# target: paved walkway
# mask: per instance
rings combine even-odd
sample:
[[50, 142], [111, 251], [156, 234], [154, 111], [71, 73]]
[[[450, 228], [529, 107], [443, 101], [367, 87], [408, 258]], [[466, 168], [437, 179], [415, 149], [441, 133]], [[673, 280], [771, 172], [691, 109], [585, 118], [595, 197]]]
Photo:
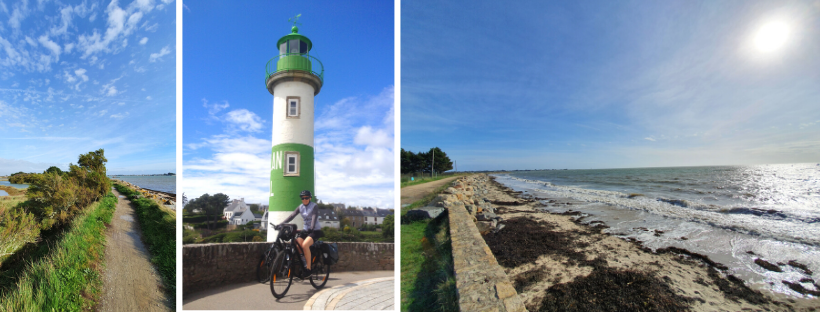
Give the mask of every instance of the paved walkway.
[[[308, 309], [308, 303], [311, 309], [319, 309], [333, 305], [337, 309], [343, 309], [355, 301], [355, 307], [346, 309], [369, 310], [376, 310], [386, 302], [390, 304], [380, 309], [393, 309], [394, 298], [394, 271], [375, 271], [335, 272], [331, 271], [327, 284], [322, 290], [315, 290], [308, 280], [301, 281], [295, 278], [291, 287], [283, 298], [277, 299], [272, 296], [269, 283], [262, 284], [255, 282], [228, 285], [217, 288], [191, 294], [183, 297], [183, 310], [299, 310]], [[364, 300], [369, 297], [373, 300]]]
[[312, 296], [304, 306], [304, 310], [394, 310], [394, 289], [395, 277], [385, 277], [383, 278], [377, 278], [350, 283], [323, 290]]

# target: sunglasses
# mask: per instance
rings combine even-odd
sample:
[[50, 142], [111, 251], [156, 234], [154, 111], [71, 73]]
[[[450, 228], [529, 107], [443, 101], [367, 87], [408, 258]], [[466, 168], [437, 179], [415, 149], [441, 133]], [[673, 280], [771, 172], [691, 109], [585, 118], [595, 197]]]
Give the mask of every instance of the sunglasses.
[[308, 200], [311, 198], [309, 197], [301, 197], [302, 200]]

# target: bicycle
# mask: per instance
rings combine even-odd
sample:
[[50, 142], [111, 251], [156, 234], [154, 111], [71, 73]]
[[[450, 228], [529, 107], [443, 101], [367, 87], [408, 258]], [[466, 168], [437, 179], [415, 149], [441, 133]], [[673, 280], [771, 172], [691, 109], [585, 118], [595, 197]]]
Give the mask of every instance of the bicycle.
[[272, 268], [276, 257], [281, 251], [282, 247], [281, 248], [280, 244], [273, 243], [267, 251], [262, 254], [259, 264], [257, 265], [257, 269], [256, 273], [258, 282], [263, 284], [269, 281], [271, 277]]
[[[277, 237], [274, 243], [282, 247], [281, 252], [278, 252], [274, 258], [271, 269], [270, 288], [273, 295], [276, 299], [284, 297], [291, 285], [294, 277], [304, 280], [301, 276], [301, 268], [306, 265], [301, 259], [297, 250], [301, 248], [295, 239], [297, 234], [296, 225], [292, 224], [284, 224], [273, 227], [278, 231]], [[321, 241], [316, 241], [310, 248], [312, 257], [311, 262], [312, 272], [309, 278], [311, 285], [318, 290], [325, 286], [330, 272], [330, 266], [324, 263], [321, 253], [320, 246], [324, 243]]]

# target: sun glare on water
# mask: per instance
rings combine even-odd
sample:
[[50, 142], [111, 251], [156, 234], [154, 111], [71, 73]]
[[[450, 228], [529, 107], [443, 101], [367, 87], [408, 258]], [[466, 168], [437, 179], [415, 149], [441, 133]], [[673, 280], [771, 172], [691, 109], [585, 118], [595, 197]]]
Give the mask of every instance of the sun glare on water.
[[779, 50], [786, 42], [789, 36], [790, 30], [787, 24], [780, 22], [769, 22], [758, 29], [758, 30], [754, 38], [755, 45], [759, 51], [767, 53]]

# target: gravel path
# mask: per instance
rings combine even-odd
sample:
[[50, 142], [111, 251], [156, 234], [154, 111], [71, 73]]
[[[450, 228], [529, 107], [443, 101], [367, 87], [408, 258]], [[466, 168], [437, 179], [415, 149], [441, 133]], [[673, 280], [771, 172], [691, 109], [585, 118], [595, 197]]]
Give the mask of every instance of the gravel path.
[[437, 188], [443, 185], [451, 182], [459, 177], [452, 177], [439, 180], [415, 185], [405, 187], [400, 189], [401, 199], [401, 205], [410, 204], [421, 199]]
[[150, 261], [150, 255], [141, 239], [141, 230], [137, 221], [135, 213], [130, 201], [115, 190], [112, 190], [115, 195], [119, 197], [117, 206], [110, 227], [107, 231], [107, 243], [105, 254], [104, 288], [99, 311], [170, 311], [170, 303], [165, 294], [161, 279]]

